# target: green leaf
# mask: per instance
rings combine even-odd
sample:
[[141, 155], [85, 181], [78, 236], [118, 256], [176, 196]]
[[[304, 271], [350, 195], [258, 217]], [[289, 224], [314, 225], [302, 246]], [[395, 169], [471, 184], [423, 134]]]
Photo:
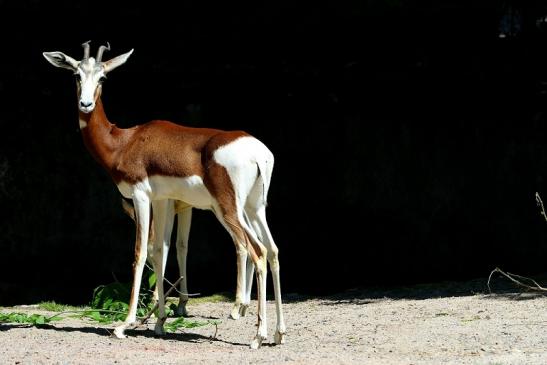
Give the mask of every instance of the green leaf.
[[143, 317], [147, 315], [149, 309], [147, 308], [141, 307], [137, 309], [137, 316], [139, 317]]
[[94, 292], [91, 304], [91, 307], [97, 309], [111, 309], [112, 305], [119, 302], [124, 303], [128, 303], [129, 301], [131, 290], [131, 285], [127, 283], [123, 284], [124, 283], [115, 282], [107, 285], [102, 285], [96, 288]]
[[209, 321], [205, 322], [193, 321], [188, 320], [183, 317], [179, 317], [179, 318], [165, 324], [164, 328], [169, 332], [176, 332], [178, 329], [183, 328], [189, 329], [199, 327], [205, 326], [210, 324], [214, 324], [213, 322]]
[[155, 287], [154, 286], [156, 283], [156, 277], [155, 273], [151, 273], [149, 277], [148, 278], [148, 282], [149, 288]]
[[50, 322], [52, 320], [42, 315], [36, 314], [29, 315], [22, 313], [0, 313], [0, 322], [17, 323], [23, 323], [32, 325], [36, 326], [43, 325]]
[[36, 317], [34, 323], [38, 325], [44, 325], [46, 322], [46, 318], [42, 315], [40, 315]]
[[64, 318], [58, 315], [54, 315], [56, 316], [50, 317], [48, 319], [49, 322], [54, 321], [59, 321], [63, 319]]

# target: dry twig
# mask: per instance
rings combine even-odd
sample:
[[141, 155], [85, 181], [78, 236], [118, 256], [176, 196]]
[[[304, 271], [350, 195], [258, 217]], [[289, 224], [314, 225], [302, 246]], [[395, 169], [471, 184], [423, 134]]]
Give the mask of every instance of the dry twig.
[[[195, 296], [199, 296], [202, 294], [200, 293], [183, 293], [179, 290], [176, 287], [176, 283], [181, 282], [179, 281], [183, 278], [181, 277], [175, 284], [171, 283], [168, 279], [164, 278], [164, 281], [172, 287], [170, 291], [174, 289], [178, 294], [182, 294], [186, 295], [190, 297]], [[146, 267], [152, 271], [154, 272], [154, 269], [147, 263], [145, 263]], [[165, 294], [166, 299], [167, 298], [167, 294]]]
[[[518, 286], [528, 291], [539, 293], [547, 294], [547, 288], [542, 287], [533, 279], [518, 275], [505, 272], [499, 268], [497, 266], [490, 274], [488, 278], [487, 284], [490, 294], [492, 291], [490, 285], [491, 280], [493, 274], [497, 272], [504, 276], [510, 280]], [[540, 213], [544, 218], [547, 223], [547, 215], [545, 211], [544, 205], [540, 196], [538, 192], [535, 192], [535, 197], [537, 205], [540, 209]]]
[[[159, 305], [158, 301], [149, 312], [142, 318], [138, 320], [134, 323], [128, 326], [127, 329], [133, 329], [138, 327], [146, 323], [146, 322], [152, 315]], [[173, 283], [169, 289], [164, 295], [165, 299], [171, 293], [182, 279], [182, 275], [175, 283]]]
[[[547, 288], [542, 287], [533, 279], [522, 276], [515, 274], [507, 273], [498, 268], [496, 268], [490, 273], [487, 284], [490, 293], [492, 293], [491, 286], [490, 288], [490, 283], [492, 276], [495, 272], [499, 273], [504, 276], [510, 280], [518, 286], [523, 288], [529, 291], [543, 293], [547, 293]], [[527, 281], [533, 285], [526, 284], [522, 281]]]
[[538, 192], [536, 192], [535, 196], [537, 205], [541, 208], [541, 212], [540, 212], [546, 221], [547, 223], [547, 214], [546, 214], [542, 200]]

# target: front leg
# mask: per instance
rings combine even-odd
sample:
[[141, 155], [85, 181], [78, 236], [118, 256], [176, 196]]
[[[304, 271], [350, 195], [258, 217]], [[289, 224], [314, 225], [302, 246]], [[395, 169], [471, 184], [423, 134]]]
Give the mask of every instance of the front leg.
[[127, 327], [136, 323], [136, 316], [142, 276], [147, 256], [147, 246], [149, 235], [150, 205], [150, 201], [145, 193], [137, 191], [133, 196], [133, 201], [135, 210], [136, 226], [135, 255], [135, 260], [133, 266], [133, 282], [129, 305], [128, 314], [123, 324], [115, 328], [114, 333], [117, 338], [126, 338], [124, 332]]
[[179, 272], [182, 279], [180, 283], [180, 290], [179, 303], [177, 309], [177, 315], [187, 317], [188, 313], [186, 307], [188, 300], [187, 271], [186, 267], [189, 237], [192, 217], [192, 209], [190, 206], [179, 211], [178, 214], [176, 246], [177, 258], [179, 268]]

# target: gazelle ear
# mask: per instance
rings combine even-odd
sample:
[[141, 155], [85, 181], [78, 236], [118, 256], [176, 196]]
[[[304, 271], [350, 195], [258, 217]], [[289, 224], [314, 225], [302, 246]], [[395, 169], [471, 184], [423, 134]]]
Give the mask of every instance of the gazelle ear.
[[124, 54], [118, 56], [105, 62], [103, 62], [104, 70], [105, 74], [120, 66], [124, 64], [132, 53], [133, 53], [134, 49], [131, 49], [130, 51]]
[[67, 55], [61, 52], [43, 52], [43, 56], [54, 66], [68, 69], [72, 71], [76, 70], [79, 64], [79, 62]]

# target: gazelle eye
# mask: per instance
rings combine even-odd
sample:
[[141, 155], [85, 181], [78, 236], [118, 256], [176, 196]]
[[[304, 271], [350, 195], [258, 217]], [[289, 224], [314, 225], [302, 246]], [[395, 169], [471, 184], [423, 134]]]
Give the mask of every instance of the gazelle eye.
[[105, 76], [101, 76], [99, 80], [99, 83], [104, 83], [102, 82], [106, 81], [106, 77]]
[[79, 73], [75, 73], [74, 76], [76, 80], [76, 81], [80, 82], [81, 81], [81, 77]]

